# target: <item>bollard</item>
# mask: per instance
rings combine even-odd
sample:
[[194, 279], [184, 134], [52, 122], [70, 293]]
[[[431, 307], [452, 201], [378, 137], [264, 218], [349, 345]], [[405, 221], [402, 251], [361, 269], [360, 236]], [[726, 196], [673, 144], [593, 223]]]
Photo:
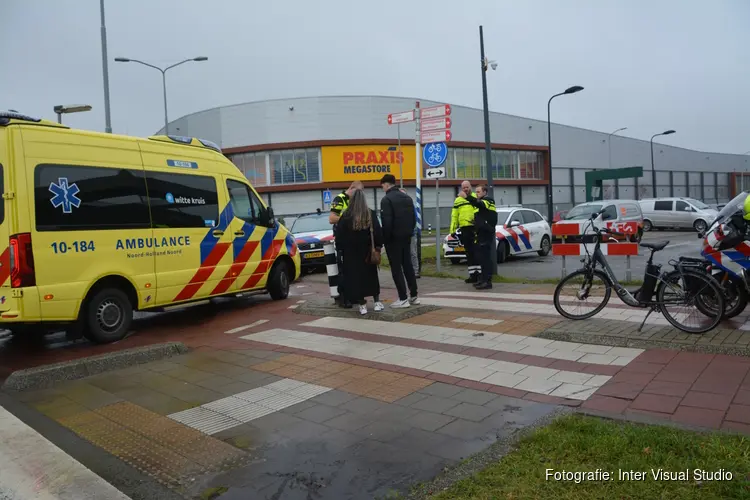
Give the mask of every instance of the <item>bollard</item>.
[[567, 276], [566, 263], [566, 256], [563, 255], [562, 258], [562, 278], [564, 278]]
[[631, 262], [631, 256], [627, 254], [626, 259], [626, 281], [630, 282], [631, 280], [632, 282]]
[[324, 243], [324, 262], [326, 266], [330, 295], [334, 300], [338, 298], [338, 275], [339, 275], [334, 244], [333, 242]]

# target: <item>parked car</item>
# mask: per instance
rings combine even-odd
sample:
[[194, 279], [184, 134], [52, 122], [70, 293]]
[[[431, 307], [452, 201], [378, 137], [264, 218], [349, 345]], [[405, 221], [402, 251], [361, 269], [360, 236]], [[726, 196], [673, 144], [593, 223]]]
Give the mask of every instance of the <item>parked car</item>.
[[552, 222], [553, 224], [565, 219], [566, 216], [569, 211], [567, 210], [563, 210], [555, 213], [553, 217], [553, 221]]
[[[498, 223], [496, 227], [497, 247], [497, 263], [504, 263], [510, 255], [519, 255], [536, 252], [541, 256], [547, 256], [551, 249], [551, 228], [545, 219], [538, 211], [521, 207], [503, 207], [497, 209]], [[456, 235], [448, 235], [443, 241], [443, 256], [453, 264], [458, 264], [466, 258], [465, 249], [461, 244], [459, 237], [460, 229]]]
[[617, 199], [615, 200], [602, 200], [583, 203], [576, 206], [568, 212], [563, 220], [557, 223], [576, 222], [587, 220], [592, 214], [602, 211], [601, 220], [605, 222], [623, 223], [628, 222], [638, 222], [638, 230], [634, 239], [640, 242], [643, 232], [643, 226], [644, 220], [642, 210], [637, 200], [623, 200]]
[[699, 232], [703, 231], [718, 215], [718, 211], [703, 202], [689, 198], [678, 198], [661, 198], [642, 200], [640, 203], [644, 219], [644, 232], [653, 229], [680, 228], [692, 228]]
[[334, 240], [332, 227], [328, 220], [329, 215], [326, 211], [322, 213], [318, 213], [303, 215], [296, 218], [291, 226], [290, 231], [295, 239], [300, 253], [301, 261], [301, 265], [303, 273], [310, 272], [317, 268], [325, 266], [323, 245], [327, 242]]

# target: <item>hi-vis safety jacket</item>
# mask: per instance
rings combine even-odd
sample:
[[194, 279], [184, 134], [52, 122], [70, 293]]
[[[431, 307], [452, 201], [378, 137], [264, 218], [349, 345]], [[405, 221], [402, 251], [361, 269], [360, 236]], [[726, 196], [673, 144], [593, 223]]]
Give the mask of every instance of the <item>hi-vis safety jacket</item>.
[[330, 211], [337, 215], [337, 216], [341, 217], [349, 205], [349, 197], [345, 191], [336, 195], [332, 201]]
[[474, 220], [477, 209], [474, 207], [472, 202], [468, 200], [468, 196], [476, 199], [476, 194], [472, 193], [465, 198], [459, 196], [455, 199], [451, 216], [450, 234], [455, 233], [456, 229], [474, 225]]

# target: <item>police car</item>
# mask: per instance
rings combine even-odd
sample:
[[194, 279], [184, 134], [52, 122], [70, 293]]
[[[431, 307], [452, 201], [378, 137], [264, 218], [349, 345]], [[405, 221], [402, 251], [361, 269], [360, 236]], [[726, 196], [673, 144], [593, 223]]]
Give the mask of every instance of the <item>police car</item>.
[[291, 227], [290, 231], [295, 239], [301, 258], [301, 264], [303, 272], [310, 272], [316, 268], [325, 267], [323, 245], [327, 242], [333, 241], [334, 237], [331, 225], [328, 220], [329, 214], [324, 212], [304, 215], [298, 217], [294, 221]]
[[[498, 215], [498, 223], [496, 227], [497, 247], [497, 263], [504, 263], [510, 255], [521, 255], [536, 252], [541, 256], [547, 256], [551, 250], [551, 228], [545, 219], [537, 210], [519, 207], [498, 207], [496, 211]], [[443, 249], [444, 257], [450, 260], [452, 264], [458, 264], [466, 258], [465, 249], [456, 235], [448, 235], [443, 241]], [[456, 233], [460, 234], [460, 228]]]

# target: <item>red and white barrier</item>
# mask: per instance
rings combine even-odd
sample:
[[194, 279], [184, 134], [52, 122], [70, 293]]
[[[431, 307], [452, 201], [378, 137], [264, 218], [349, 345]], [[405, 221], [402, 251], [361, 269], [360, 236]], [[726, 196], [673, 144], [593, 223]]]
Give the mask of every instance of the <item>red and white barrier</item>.
[[[552, 251], [553, 255], [566, 256], [577, 256], [586, 255], [586, 246], [591, 253], [594, 248], [594, 243], [583, 243], [579, 242], [571, 243], [566, 242], [567, 239], [579, 239], [584, 236], [590, 236], [595, 234], [588, 221], [582, 222], [558, 222], [552, 226], [552, 234], [553, 238]], [[640, 254], [638, 243], [617, 239], [622, 237], [604, 235], [600, 249], [604, 255], [621, 256], [631, 256]], [[606, 222], [606, 228], [630, 236], [638, 235], [639, 224], [635, 222]], [[612, 238], [618, 242], [611, 242]], [[562, 240], [559, 243], [553, 240]]]

